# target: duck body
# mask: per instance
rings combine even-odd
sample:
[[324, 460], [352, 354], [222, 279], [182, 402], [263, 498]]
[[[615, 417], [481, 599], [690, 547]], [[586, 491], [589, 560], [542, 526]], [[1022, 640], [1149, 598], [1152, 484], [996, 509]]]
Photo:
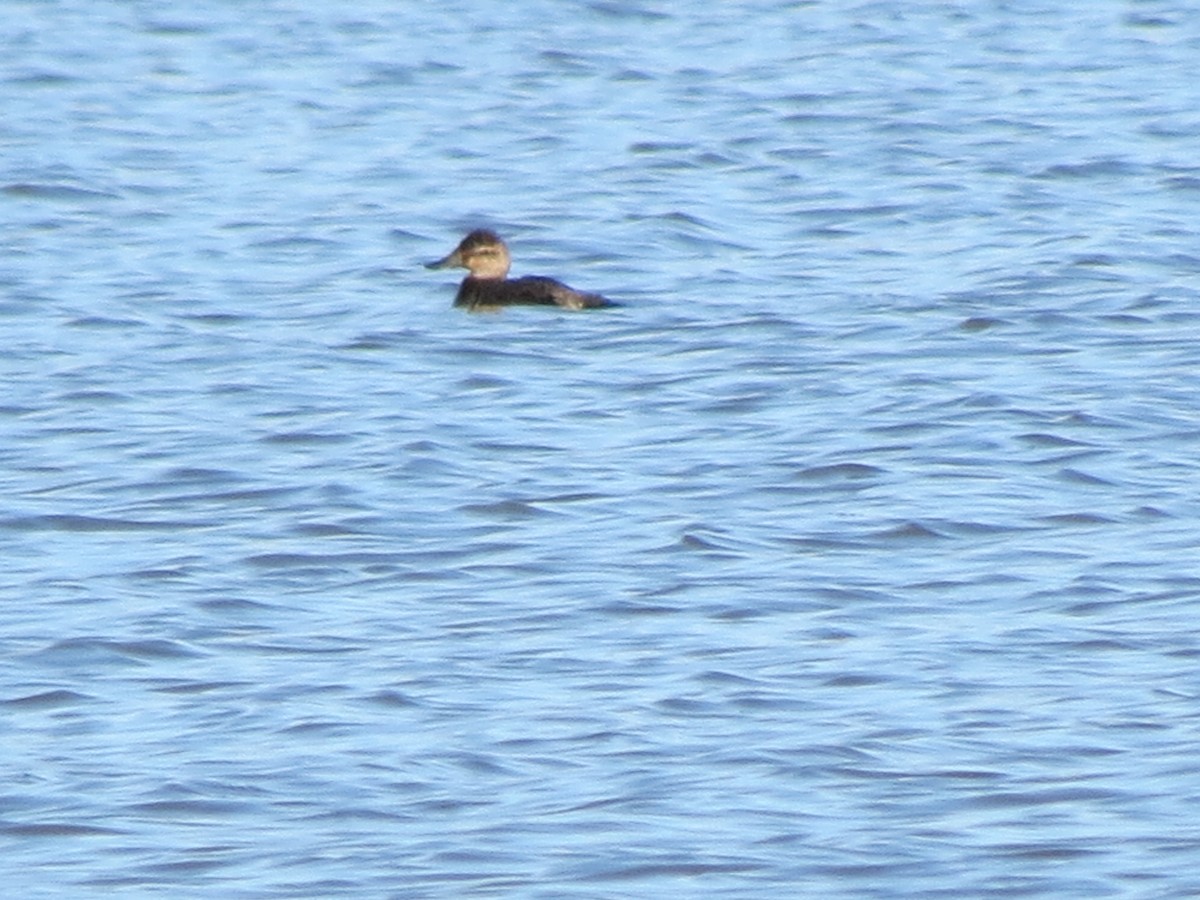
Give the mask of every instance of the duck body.
[[555, 279], [541, 276], [527, 276], [515, 279], [487, 279], [468, 276], [461, 283], [453, 305], [473, 311], [512, 305], [552, 305], [573, 310], [608, 307], [617, 305], [599, 295], [577, 291]]
[[511, 262], [508, 250], [502, 239], [490, 230], [478, 229], [468, 234], [450, 254], [442, 259], [426, 264], [429, 269], [464, 267], [470, 272], [461, 283], [453, 305], [472, 311], [496, 310], [506, 306], [523, 305], [557, 306], [564, 309], [577, 310], [613, 307], [617, 304], [597, 294], [578, 291], [555, 279], [541, 276], [528, 276], [512, 279], [507, 277]]

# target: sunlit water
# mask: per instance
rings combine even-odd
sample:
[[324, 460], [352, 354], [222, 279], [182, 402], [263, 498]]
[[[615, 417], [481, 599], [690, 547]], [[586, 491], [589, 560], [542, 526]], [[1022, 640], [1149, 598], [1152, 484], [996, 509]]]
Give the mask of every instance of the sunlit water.
[[[0, 45], [1, 484], [0, 871], [11, 896], [396, 897], [1180, 897], [1200, 894], [1200, 502], [1200, 21], [1185, 3], [450, 3], [8, 2]], [[626, 303], [591, 315], [530, 308], [474, 317], [450, 308], [455, 276], [421, 268], [479, 224], [507, 235], [520, 273], [550, 274]]]

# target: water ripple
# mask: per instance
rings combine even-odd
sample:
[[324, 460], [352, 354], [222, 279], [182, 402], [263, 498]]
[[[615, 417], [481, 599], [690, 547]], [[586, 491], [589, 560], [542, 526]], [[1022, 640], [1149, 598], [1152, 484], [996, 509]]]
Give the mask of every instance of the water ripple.
[[[6, 891], [29, 898], [122, 891], [189, 896], [838, 897], [1195, 895], [1196, 696], [1198, 397], [1194, 17], [1177, 4], [1001, 5], [594, 3], [476, 10], [417, 4], [208, 4], [192, 13], [63, 1], [16, 19], [1, 37], [4, 236], [0, 545], [0, 705], [5, 711], [0, 812]], [[514, 274], [547, 274], [625, 301], [595, 316], [532, 307], [476, 317], [451, 309], [454, 286], [421, 266], [472, 227], [495, 227], [511, 242]]]

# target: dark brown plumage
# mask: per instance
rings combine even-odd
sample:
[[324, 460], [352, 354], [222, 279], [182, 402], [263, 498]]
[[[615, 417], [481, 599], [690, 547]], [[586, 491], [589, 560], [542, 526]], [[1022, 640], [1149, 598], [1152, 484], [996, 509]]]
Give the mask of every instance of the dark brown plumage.
[[470, 271], [460, 286], [454, 302], [455, 307], [464, 307], [471, 311], [484, 311], [512, 305], [551, 305], [566, 309], [577, 310], [617, 306], [611, 301], [597, 294], [578, 291], [554, 279], [540, 276], [527, 276], [515, 279], [507, 279], [510, 263], [509, 252], [503, 240], [491, 230], [478, 229], [469, 233], [447, 257], [425, 265], [431, 269], [462, 267]]

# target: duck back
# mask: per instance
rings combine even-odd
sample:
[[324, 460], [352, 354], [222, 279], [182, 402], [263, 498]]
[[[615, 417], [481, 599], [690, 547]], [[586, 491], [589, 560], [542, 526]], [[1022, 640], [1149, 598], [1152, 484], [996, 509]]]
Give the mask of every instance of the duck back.
[[462, 282], [455, 300], [455, 306], [475, 309], [516, 305], [554, 305], [573, 310], [617, 306], [613, 302], [599, 295], [577, 291], [555, 279], [541, 276], [527, 276], [515, 279], [483, 279], [468, 277]]

